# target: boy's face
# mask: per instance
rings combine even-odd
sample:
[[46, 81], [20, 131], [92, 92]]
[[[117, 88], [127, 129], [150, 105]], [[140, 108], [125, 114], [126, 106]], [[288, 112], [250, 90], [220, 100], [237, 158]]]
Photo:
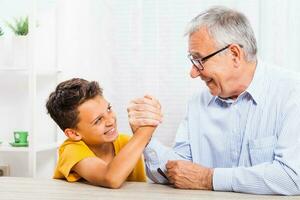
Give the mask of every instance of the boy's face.
[[116, 119], [115, 113], [113, 112], [109, 103], [102, 97], [98, 95], [92, 99], [89, 100], [83, 103], [78, 107], [79, 115], [79, 122], [76, 129], [77, 133], [80, 134], [81, 138], [86, 144], [91, 145], [97, 145], [102, 144], [108, 142], [112, 142], [116, 139], [118, 135]]

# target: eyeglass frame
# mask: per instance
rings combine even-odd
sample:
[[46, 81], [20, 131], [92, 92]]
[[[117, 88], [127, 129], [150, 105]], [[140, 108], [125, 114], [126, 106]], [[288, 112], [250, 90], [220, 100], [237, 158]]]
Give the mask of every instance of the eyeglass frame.
[[[203, 63], [207, 61], [208, 59], [225, 50], [230, 47], [231, 44], [230, 44], [226, 46], [225, 47], [218, 50], [202, 58], [196, 59], [191, 58], [194, 56], [192, 54], [188, 54], [188, 57], [189, 59], [192, 63], [194, 67], [195, 67], [200, 71], [204, 70], [204, 67]], [[239, 45], [239, 46], [243, 47], [240, 45]], [[198, 66], [197, 64], [198, 62]]]

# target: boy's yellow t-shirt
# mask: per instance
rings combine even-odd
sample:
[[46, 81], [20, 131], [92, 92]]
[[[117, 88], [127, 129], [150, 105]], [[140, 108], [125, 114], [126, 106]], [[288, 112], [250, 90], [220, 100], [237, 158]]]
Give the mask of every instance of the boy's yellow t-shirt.
[[[96, 156], [83, 141], [72, 141], [68, 139], [59, 147], [59, 157], [57, 165], [54, 174], [53, 178], [58, 179], [65, 179], [70, 182], [78, 181], [82, 177], [73, 171], [71, 171], [72, 167], [80, 161], [85, 158], [92, 157], [96, 157]], [[146, 182], [146, 176], [143, 158], [141, 157], [137, 163], [135, 167], [126, 180], [131, 181]], [[115, 151], [116, 156], [122, 148], [129, 142], [130, 136], [124, 134], [120, 134], [117, 138], [113, 143]]]

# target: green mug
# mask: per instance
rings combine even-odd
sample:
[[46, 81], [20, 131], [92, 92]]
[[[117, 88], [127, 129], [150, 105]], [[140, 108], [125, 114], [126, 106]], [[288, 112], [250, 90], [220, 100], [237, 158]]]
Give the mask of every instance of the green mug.
[[20, 143], [24, 144], [28, 143], [27, 138], [28, 136], [28, 132], [26, 131], [14, 131], [14, 137], [15, 143]]

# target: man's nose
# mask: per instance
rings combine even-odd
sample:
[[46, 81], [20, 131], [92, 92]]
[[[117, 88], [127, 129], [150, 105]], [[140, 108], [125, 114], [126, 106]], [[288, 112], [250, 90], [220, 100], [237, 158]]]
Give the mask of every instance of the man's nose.
[[190, 71], [190, 74], [191, 78], [195, 78], [199, 76], [200, 75], [200, 71], [194, 66], [192, 64], [192, 67]]

